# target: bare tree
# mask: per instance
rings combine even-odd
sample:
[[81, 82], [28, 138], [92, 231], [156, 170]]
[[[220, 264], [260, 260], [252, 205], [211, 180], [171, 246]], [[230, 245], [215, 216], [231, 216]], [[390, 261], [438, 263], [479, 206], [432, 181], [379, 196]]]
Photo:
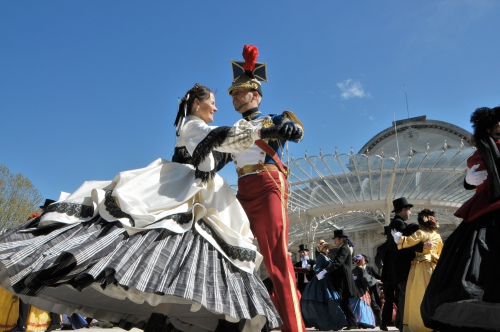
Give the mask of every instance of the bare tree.
[[28, 217], [34, 212], [39, 211], [39, 206], [43, 199], [42, 195], [34, 186], [31, 181], [20, 173], [18, 174], [12, 174], [6, 166], [0, 164], [0, 229], [9, 229], [27, 220]]

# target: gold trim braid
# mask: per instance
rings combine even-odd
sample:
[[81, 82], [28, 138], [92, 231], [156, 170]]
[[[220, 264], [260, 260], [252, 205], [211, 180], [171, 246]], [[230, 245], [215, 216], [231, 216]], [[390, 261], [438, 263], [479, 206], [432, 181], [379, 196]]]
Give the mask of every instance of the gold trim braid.
[[228, 94], [232, 95], [231, 94], [231, 92], [235, 89], [247, 89], [256, 90], [258, 89], [260, 84], [258, 82], [254, 81], [255, 82], [249, 81], [251, 82], [237, 83], [232, 85], [228, 90]]

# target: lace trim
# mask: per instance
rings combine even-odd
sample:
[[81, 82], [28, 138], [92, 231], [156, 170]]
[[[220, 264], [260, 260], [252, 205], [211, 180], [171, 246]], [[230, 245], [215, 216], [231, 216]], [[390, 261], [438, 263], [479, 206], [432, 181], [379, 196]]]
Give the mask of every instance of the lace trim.
[[241, 261], [248, 261], [255, 262], [256, 256], [256, 252], [253, 250], [245, 248], [234, 246], [227, 243], [214, 232], [210, 226], [204, 221], [201, 219], [197, 221], [199, 226], [212, 237], [213, 237], [222, 249], [229, 257], [233, 259], [237, 259]]
[[64, 202], [59, 203], [55, 203], [50, 205], [46, 208], [45, 212], [53, 212], [64, 213], [70, 216], [73, 216], [79, 218], [85, 218], [92, 217], [94, 213], [94, 209], [93, 206], [89, 206], [81, 204]]
[[156, 221], [155, 223], [168, 219], [174, 220], [176, 223], [181, 225], [186, 224], [192, 221], [193, 219], [193, 213], [190, 211], [186, 213], [181, 213], [170, 215]]
[[135, 222], [131, 216], [121, 210], [116, 201], [116, 198], [112, 196], [112, 190], [107, 190], [105, 193], [105, 197], [104, 204], [109, 214], [116, 218], [125, 218], [129, 219], [131, 226], [135, 227]]
[[207, 172], [199, 170], [198, 167], [203, 160], [212, 152], [216, 165], [225, 158], [225, 154], [217, 151], [213, 151], [213, 149], [221, 145], [227, 137], [229, 131], [232, 127], [218, 127], [210, 132], [198, 145], [193, 153], [194, 156], [191, 156], [185, 146], [179, 147], [175, 147], [172, 161], [183, 164], [189, 164], [195, 166], [195, 178], [200, 179], [205, 182], [214, 177], [216, 173], [215, 169], [211, 171]]
[[172, 159], [173, 162], [184, 164], [188, 164], [193, 165], [193, 159], [184, 145], [181, 147], [175, 147], [174, 152]]
[[[198, 167], [201, 163], [215, 148], [220, 146], [224, 141], [227, 137], [229, 130], [230, 132], [231, 127], [223, 126], [216, 128], [209, 133], [197, 146], [193, 153], [193, 161], [192, 165], [196, 167], [195, 177], [200, 179], [204, 182], [207, 182], [209, 179], [214, 177], [216, 173], [216, 169], [209, 172], [200, 171]], [[214, 154], [215, 158], [219, 154]], [[220, 161], [221, 156], [219, 156]]]

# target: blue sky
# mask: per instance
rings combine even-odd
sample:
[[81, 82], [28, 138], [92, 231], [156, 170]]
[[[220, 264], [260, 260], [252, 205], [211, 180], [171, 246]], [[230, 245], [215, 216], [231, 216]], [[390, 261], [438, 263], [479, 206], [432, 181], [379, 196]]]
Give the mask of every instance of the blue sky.
[[[214, 125], [231, 125], [239, 119], [226, 92], [232, 78], [230, 60], [240, 60], [244, 43], [259, 46], [259, 62], [267, 62], [269, 82], [263, 84], [264, 97], [260, 109], [270, 114], [292, 109], [304, 123], [306, 137], [300, 144], [290, 144], [290, 153], [299, 159], [307, 150], [309, 155], [317, 155], [320, 147], [325, 153], [349, 153], [351, 145], [356, 153], [371, 137], [390, 126], [393, 120], [425, 115], [430, 119], [450, 122], [470, 131], [469, 117], [476, 107], [500, 105], [500, 38], [500, 2], [492, 0], [406, 1], [232, 1], [56, 1], [3, 1], [0, 6], [0, 161], [14, 173], [23, 173], [48, 198], [57, 198], [60, 191], [73, 192], [84, 180], [111, 180], [118, 171], [143, 167], [159, 157], [171, 159], [175, 141], [173, 124], [177, 108], [177, 101], [196, 81], [217, 91], [216, 98], [218, 109]], [[220, 174], [231, 184], [237, 183], [233, 165], [228, 165]], [[408, 98], [408, 111], [406, 105], [405, 84]]]

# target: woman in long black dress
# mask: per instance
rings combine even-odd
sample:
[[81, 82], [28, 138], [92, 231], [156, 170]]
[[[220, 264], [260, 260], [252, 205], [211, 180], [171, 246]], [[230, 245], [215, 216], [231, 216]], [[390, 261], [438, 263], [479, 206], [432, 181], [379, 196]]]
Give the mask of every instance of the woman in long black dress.
[[267, 323], [271, 328], [279, 326], [281, 322], [265, 288], [255, 273], [262, 259], [252, 242], [253, 238], [246, 215], [228, 185], [216, 174], [222, 153], [244, 151], [266, 132], [241, 119], [232, 127], [208, 126], [217, 111], [214, 94], [207, 88], [197, 84], [189, 90], [181, 101], [175, 123], [178, 137], [172, 162], [160, 158], [144, 168], [119, 173], [112, 181], [89, 181], [64, 200], [51, 204], [41, 216], [3, 234], [0, 238], [0, 283], [40, 309], [69, 314], [75, 312], [127, 328], [134, 326], [156, 332], [176, 329], [182, 331], [227, 331], [238, 326], [237, 321], [245, 330], [258, 331]]
[[478, 150], [466, 161], [470, 170], [465, 178], [464, 187], [469, 190], [476, 189], [475, 193], [454, 215], [464, 220], [445, 242], [439, 261], [427, 287], [421, 306], [421, 313], [425, 326], [440, 331], [500, 331], [500, 323], [500, 185], [500, 107], [491, 108], [484, 107], [475, 110], [470, 119], [474, 130], [472, 141]]
[[307, 327], [315, 327], [323, 331], [338, 330], [348, 325], [343, 312], [340, 307], [340, 297], [335, 289], [331, 278], [325, 277], [325, 273], [324, 269], [332, 262], [328, 256], [328, 252], [332, 245], [325, 242], [322, 238], [319, 242], [316, 248], [318, 254], [314, 268], [316, 275], [312, 280], [307, 283], [301, 298], [301, 309], [304, 320]]

